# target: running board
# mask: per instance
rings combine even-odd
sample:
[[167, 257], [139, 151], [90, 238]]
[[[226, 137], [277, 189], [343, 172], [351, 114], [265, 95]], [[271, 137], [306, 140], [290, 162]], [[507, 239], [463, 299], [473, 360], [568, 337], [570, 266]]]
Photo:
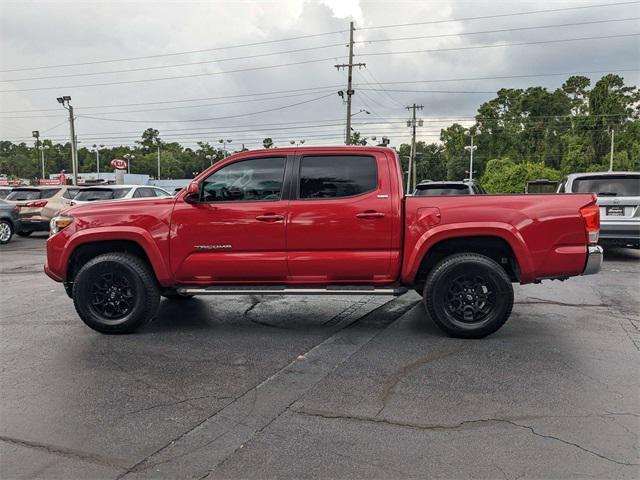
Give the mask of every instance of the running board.
[[385, 295], [398, 296], [402, 295], [409, 290], [404, 287], [385, 287], [363, 286], [344, 286], [338, 285], [322, 287], [303, 287], [272, 285], [264, 285], [262, 286], [219, 286], [201, 287], [193, 286], [177, 287], [177, 293], [185, 295]]

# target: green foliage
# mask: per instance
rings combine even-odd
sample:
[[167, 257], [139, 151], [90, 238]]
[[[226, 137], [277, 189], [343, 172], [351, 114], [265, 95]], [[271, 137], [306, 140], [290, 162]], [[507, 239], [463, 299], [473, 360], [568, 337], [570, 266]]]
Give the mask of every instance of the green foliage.
[[560, 171], [546, 166], [542, 162], [535, 163], [529, 162], [519, 163], [515, 163], [505, 157], [500, 159], [493, 159], [488, 161], [486, 167], [481, 183], [486, 190], [490, 193], [524, 193], [526, 182], [537, 179], [560, 180], [562, 175]]
[[273, 139], [269, 137], [263, 139], [263, 146], [266, 150], [267, 149], [273, 148], [274, 144]]
[[[498, 182], [494, 173], [487, 175], [488, 160], [508, 158], [514, 164], [543, 165], [564, 174], [575, 172], [608, 170], [612, 128], [615, 132], [614, 170], [640, 170], [640, 93], [636, 86], [626, 85], [623, 78], [614, 74], [604, 76], [591, 87], [591, 80], [583, 76], [571, 76], [556, 90], [535, 86], [524, 89], [505, 88], [498, 90], [494, 98], [480, 105], [473, 125], [453, 124], [441, 130], [439, 143], [416, 142], [416, 167], [418, 180], [460, 180], [469, 176], [469, 152], [465, 150], [471, 140], [465, 133], [469, 128], [474, 131], [474, 178], [491, 178], [495, 189], [510, 181]], [[162, 177], [189, 178], [223, 158], [223, 151], [206, 142], [198, 142], [198, 149], [185, 148], [178, 144], [163, 141], [157, 128], [146, 128], [135, 147], [121, 146], [100, 149], [101, 172], [111, 170], [109, 163], [113, 158], [122, 158], [126, 153], [134, 156], [131, 162], [132, 172], [155, 175], [157, 171], [157, 145], [161, 148]], [[33, 180], [40, 176], [40, 152], [31, 145], [0, 141], [0, 173]], [[46, 139], [42, 140], [50, 148], [45, 151], [47, 173], [59, 173], [62, 169], [71, 172], [71, 144], [54, 144]], [[95, 153], [91, 148], [81, 147], [78, 153], [79, 173], [95, 171]], [[403, 171], [407, 170], [410, 145], [399, 145]], [[370, 139], [353, 130], [351, 137], [352, 145], [366, 145]], [[265, 148], [273, 148], [273, 138], [267, 137], [262, 141]], [[513, 167], [503, 169], [513, 174]]]

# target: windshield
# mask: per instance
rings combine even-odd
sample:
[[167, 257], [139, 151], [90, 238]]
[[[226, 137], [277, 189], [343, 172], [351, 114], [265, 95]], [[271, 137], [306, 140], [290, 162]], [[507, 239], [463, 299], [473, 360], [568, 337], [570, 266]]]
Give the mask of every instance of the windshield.
[[640, 196], [640, 175], [604, 175], [600, 176], [593, 176], [578, 178], [573, 181], [572, 188], [572, 193], [595, 193], [600, 196]]
[[36, 200], [41, 198], [41, 192], [36, 189], [19, 189], [17, 190], [13, 190], [6, 198], [7, 200], [14, 201]]
[[105, 200], [118, 199], [123, 197], [132, 189], [128, 188], [121, 188], [117, 189], [85, 189], [81, 191], [75, 196], [74, 200], [79, 201], [94, 201]]
[[469, 186], [464, 185], [419, 185], [414, 195], [417, 196], [430, 196], [453, 195], [466, 195], [470, 194]]

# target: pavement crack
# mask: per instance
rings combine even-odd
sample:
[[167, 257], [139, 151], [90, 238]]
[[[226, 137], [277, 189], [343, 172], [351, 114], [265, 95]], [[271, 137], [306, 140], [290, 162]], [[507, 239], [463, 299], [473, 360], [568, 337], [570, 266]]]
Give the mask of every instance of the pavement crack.
[[505, 423], [521, 429], [524, 429], [536, 436], [550, 440], [554, 440], [579, 449], [584, 452], [598, 457], [604, 460], [623, 466], [638, 466], [640, 463], [631, 463], [619, 461], [570, 441], [551, 435], [543, 434], [535, 430], [532, 426], [521, 424], [509, 419], [494, 418], [465, 420], [456, 424], [426, 425], [395, 421], [387, 419], [374, 417], [341, 414], [337, 413], [319, 411], [291, 409], [294, 412], [303, 415], [328, 419], [347, 420], [369, 423], [374, 423], [426, 431], [454, 431], [477, 425], [488, 424]]
[[261, 299], [257, 296], [253, 295], [250, 296], [251, 301], [251, 305], [245, 310], [243, 315], [246, 316], [258, 305], [261, 303]]
[[132, 411], [126, 413], [126, 415], [131, 415], [142, 412], [148, 411], [153, 409], [165, 407], [170, 406], [174, 406], [186, 403], [192, 408], [199, 409], [188, 403], [188, 402], [201, 399], [210, 398], [214, 398], [220, 400], [224, 400], [229, 399], [235, 397], [226, 396], [206, 395], [201, 396], [191, 397], [185, 399], [169, 402], [157, 404], [145, 407]]
[[381, 396], [382, 405], [375, 416], [379, 416], [386, 407], [388, 401], [394, 393], [394, 389], [401, 380], [412, 373], [416, 369], [427, 364], [460, 352], [462, 350], [453, 350], [455, 351], [441, 352], [427, 355], [418, 359], [413, 362], [402, 367], [390, 375], [384, 383], [382, 397]]
[[531, 300], [521, 301], [514, 302], [517, 304], [546, 304], [566, 307], [587, 308], [608, 308], [611, 306], [603, 303], [597, 304], [580, 304], [570, 303], [552, 300], [539, 298], [535, 297], [526, 297]]
[[51, 454], [95, 464], [127, 470], [123, 460], [115, 459], [102, 456], [90, 453], [61, 447], [49, 444], [24, 440], [2, 435], [4, 436], [0, 436], [0, 441], [33, 449], [41, 450]]
[[553, 440], [572, 446], [592, 455], [596, 456], [607, 461], [620, 465], [627, 466], [640, 466], [640, 463], [634, 463], [622, 462], [609, 457], [589, 449], [578, 444], [552, 435], [548, 435], [537, 432], [532, 426], [520, 424], [516, 422], [507, 420], [499, 420], [501, 421], [530, 431], [534, 435], [543, 438]]

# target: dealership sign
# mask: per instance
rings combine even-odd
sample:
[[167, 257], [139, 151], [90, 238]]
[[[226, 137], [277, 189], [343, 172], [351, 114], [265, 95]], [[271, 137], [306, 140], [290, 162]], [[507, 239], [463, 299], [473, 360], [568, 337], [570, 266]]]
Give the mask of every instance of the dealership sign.
[[126, 170], [127, 168], [127, 164], [126, 160], [122, 159], [114, 159], [111, 161], [111, 165], [114, 169], [121, 170]]

